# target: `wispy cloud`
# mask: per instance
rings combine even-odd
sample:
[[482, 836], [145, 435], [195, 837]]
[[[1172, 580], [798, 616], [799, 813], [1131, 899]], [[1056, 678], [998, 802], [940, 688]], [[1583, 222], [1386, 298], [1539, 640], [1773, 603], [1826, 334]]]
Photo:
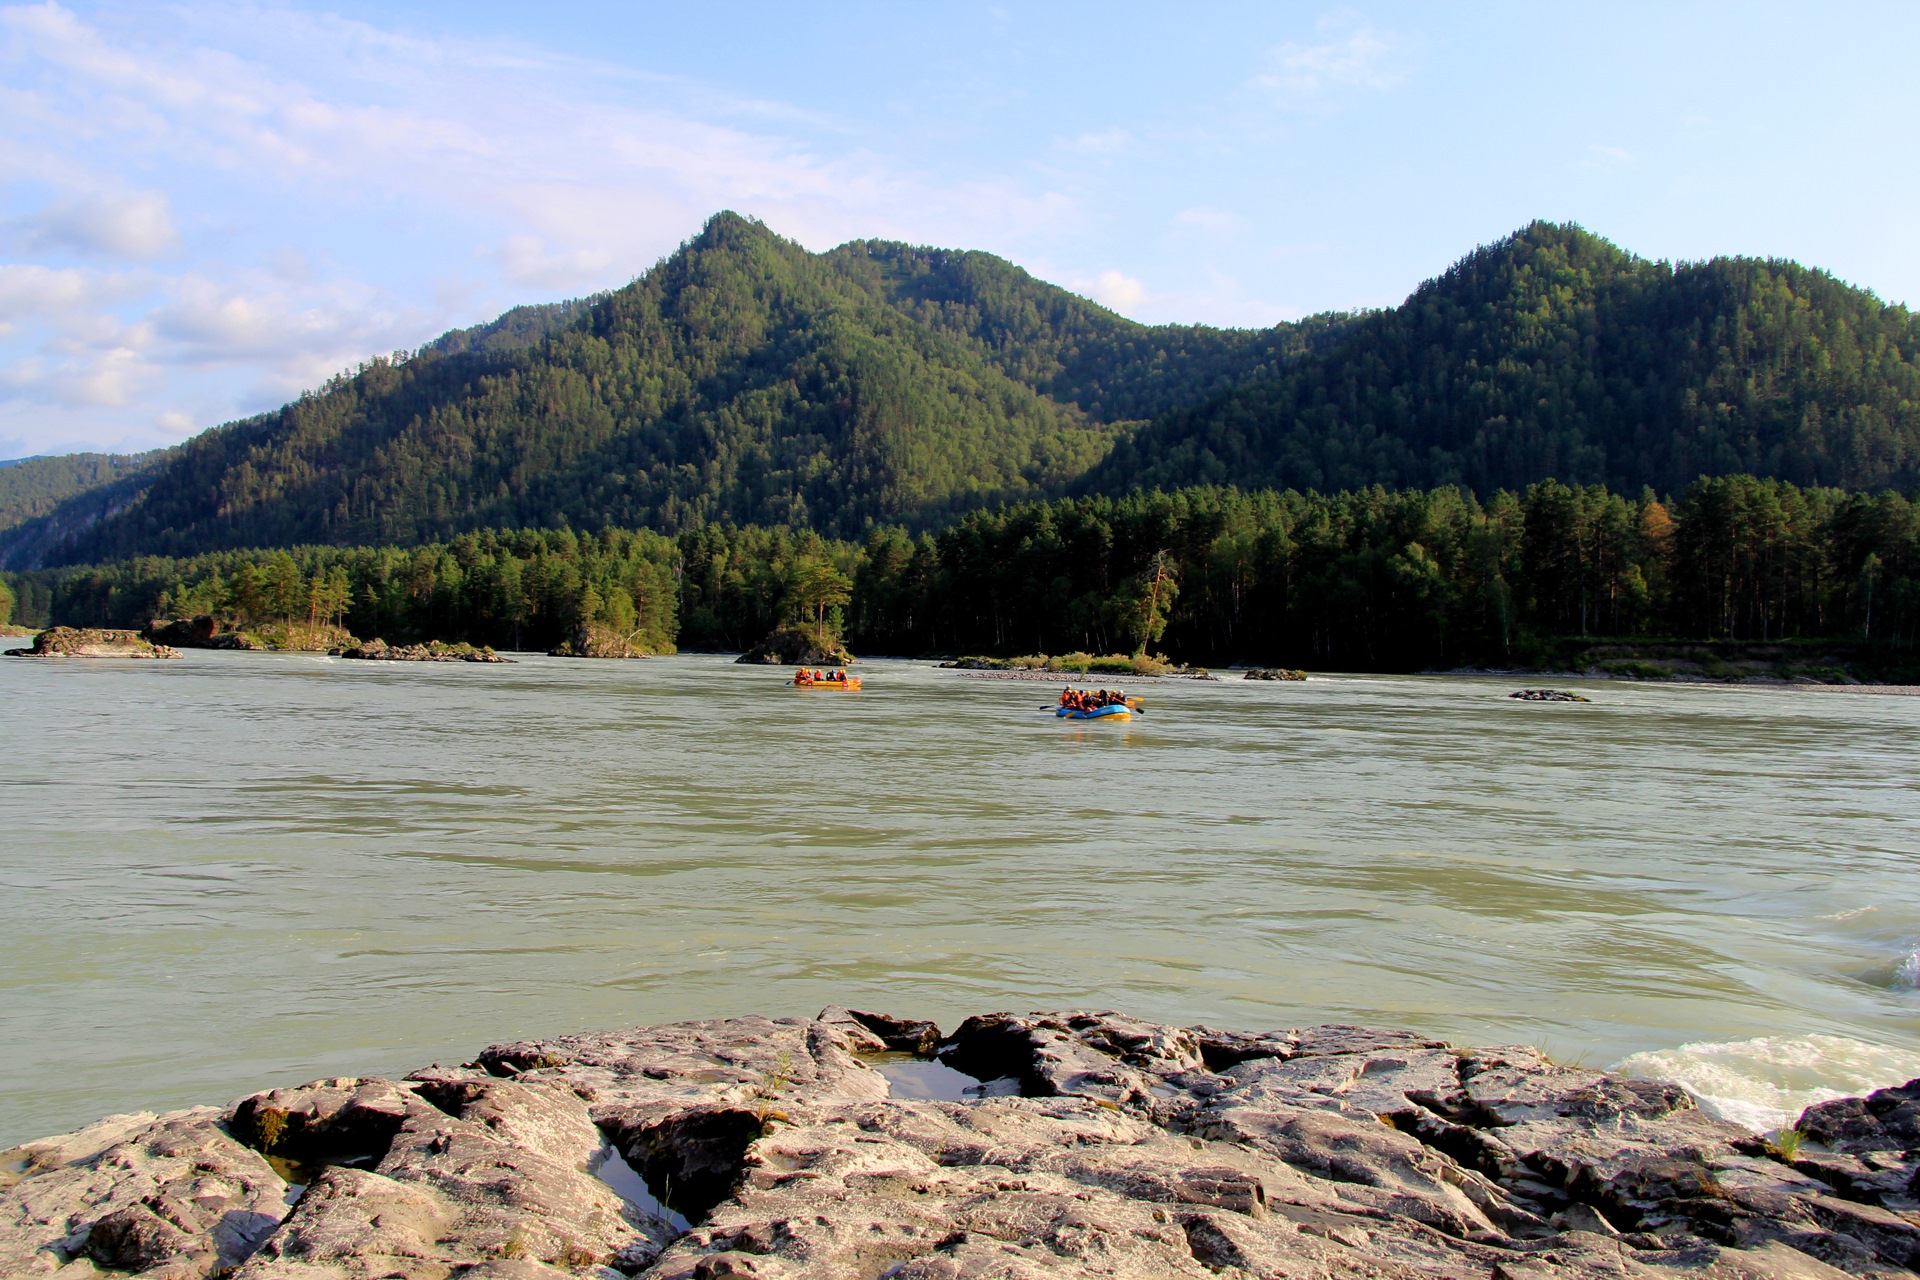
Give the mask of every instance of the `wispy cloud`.
[[93, 255], [137, 259], [155, 259], [179, 247], [180, 239], [167, 195], [159, 190], [116, 193], [94, 193], [66, 198], [50, 203], [20, 224], [28, 250], [70, 250]]
[[1126, 151], [1133, 142], [1132, 134], [1124, 129], [1115, 128], [1106, 130], [1082, 133], [1064, 141], [1064, 145], [1070, 150], [1084, 155], [1106, 156], [1117, 155]]
[[[1070, 225], [1082, 215], [1070, 196], [1010, 180], [943, 181], [855, 147], [823, 152], [820, 129], [787, 133], [806, 113], [616, 66], [462, 39], [417, 39], [345, 19], [246, 3], [125, 11], [98, 23], [51, 1], [0, 7], [0, 169], [45, 194], [7, 227], [29, 273], [0, 279], [0, 401], [129, 406], [129, 421], [149, 425], [209, 395], [183, 371], [228, 369], [229, 412], [252, 411], [373, 351], [414, 345], [450, 324], [472, 322], [474, 300], [557, 296], [624, 284], [723, 207], [756, 215], [815, 248], [875, 233], [923, 242], [1008, 243]], [[112, 272], [63, 273], [74, 256], [148, 264], [133, 287], [107, 288]], [[381, 227], [391, 243], [315, 255], [313, 240]], [[341, 265], [386, 257], [423, 263], [412, 272]], [[123, 334], [115, 346], [77, 337], [86, 324]], [[0, 434], [24, 420], [0, 407]]]
[[1272, 49], [1266, 57], [1266, 70], [1253, 78], [1252, 84], [1290, 103], [1303, 104], [1321, 100], [1338, 91], [1355, 89], [1381, 91], [1394, 88], [1405, 80], [1398, 39], [1369, 25], [1357, 24], [1348, 15], [1329, 15], [1317, 23], [1318, 42], [1286, 42]]

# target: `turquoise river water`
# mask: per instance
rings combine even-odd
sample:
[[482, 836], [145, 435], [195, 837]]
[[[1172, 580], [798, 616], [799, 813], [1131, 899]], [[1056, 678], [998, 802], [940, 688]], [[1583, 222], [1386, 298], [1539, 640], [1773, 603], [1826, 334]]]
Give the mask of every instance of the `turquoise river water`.
[[1408, 1026], [1474, 1043], [1532, 1041], [1558, 1057], [1680, 1079], [1733, 1119], [1768, 1128], [1807, 1100], [1920, 1075], [1920, 698], [1792, 690], [1581, 683], [1588, 705], [1510, 702], [1514, 680], [1319, 676], [1303, 685], [1171, 682], [1144, 687], [1149, 714], [1130, 725], [1068, 725], [1040, 713], [1054, 686], [967, 677], [922, 663], [868, 662], [859, 694], [785, 688], [784, 673], [700, 655], [626, 663], [527, 658], [507, 666], [360, 663], [314, 656], [191, 652], [180, 662], [0, 662], [0, 1146], [113, 1112], [223, 1100], [271, 1085], [459, 1060], [496, 1040], [728, 1013], [811, 1014], [830, 1002], [952, 1020], [982, 1010], [1092, 1006], [1248, 1029], [1334, 1020]]

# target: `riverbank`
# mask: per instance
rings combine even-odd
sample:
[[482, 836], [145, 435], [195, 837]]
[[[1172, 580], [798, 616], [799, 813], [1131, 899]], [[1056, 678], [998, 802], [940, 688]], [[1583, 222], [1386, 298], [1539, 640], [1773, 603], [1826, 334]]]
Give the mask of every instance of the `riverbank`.
[[174, 1280], [219, 1276], [239, 1280], [519, 1280], [800, 1276], [825, 1280], [956, 1280], [960, 1277], [1479, 1276], [1895, 1277], [1920, 1265], [1920, 1082], [1807, 1109], [1792, 1136], [1770, 1141], [1702, 1112], [1679, 1086], [1559, 1065], [1530, 1048], [1461, 1049], [1415, 1033], [1340, 1025], [1250, 1033], [1149, 1023], [1115, 1013], [976, 1014], [945, 1036], [928, 1022], [831, 1008], [813, 1019], [738, 1017], [493, 1045], [459, 1066], [428, 1065], [400, 1079], [334, 1078], [162, 1116], [125, 1115], [0, 1154], [0, 1264], [10, 1276], [122, 1269]]

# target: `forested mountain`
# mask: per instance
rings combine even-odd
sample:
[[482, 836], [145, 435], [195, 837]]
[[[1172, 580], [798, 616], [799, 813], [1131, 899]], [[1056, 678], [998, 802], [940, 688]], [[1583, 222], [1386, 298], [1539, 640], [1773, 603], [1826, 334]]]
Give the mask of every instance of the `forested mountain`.
[[566, 325], [604, 295], [592, 298], [571, 299], [555, 303], [515, 306], [492, 321], [463, 329], [453, 330], [425, 345], [423, 351], [449, 355], [470, 352], [500, 353], [530, 348]]
[[95, 525], [132, 505], [163, 469], [173, 450], [161, 449], [130, 455], [90, 453], [27, 458], [0, 466], [0, 566], [37, 564], [54, 561]]
[[47, 513], [74, 496], [147, 471], [159, 465], [165, 451], [157, 450], [133, 455], [86, 453], [25, 458], [0, 463], [0, 531], [8, 530]]
[[1294, 357], [1331, 346], [1351, 322], [1350, 315], [1328, 314], [1264, 330], [1225, 330], [1202, 326], [1143, 326], [1064, 290], [1036, 282], [1025, 271], [991, 254], [921, 249], [888, 242], [852, 242], [827, 255], [833, 264], [927, 326], [973, 343], [1004, 373], [1056, 400], [1076, 405], [1103, 423], [1145, 419], [1218, 395], [1253, 380], [1273, 378]]
[[478, 528], [693, 529], [710, 522], [790, 526], [850, 538], [877, 524], [926, 529], [1010, 501], [1198, 483], [1310, 489], [1463, 485], [1484, 497], [1546, 478], [1676, 494], [1700, 474], [1744, 473], [1861, 490], [1920, 482], [1920, 320], [1820, 272], [1777, 261], [1726, 259], [1675, 265], [1642, 260], [1576, 227], [1537, 224], [1472, 254], [1392, 311], [1326, 316], [1255, 332], [1136, 324], [991, 256], [860, 240], [816, 256], [747, 219], [722, 213], [680, 251], [625, 288], [578, 302], [518, 308], [490, 324], [453, 332], [400, 360], [376, 360], [277, 411], [207, 432], [175, 450], [137, 491], [79, 498], [0, 542], [0, 558], [13, 567], [254, 546], [419, 544]]
[[1086, 483], [1092, 489], [1200, 483], [1331, 489], [1372, 485], [1464, 485], [1482, 494], [1547, 478], [1633, 490], [1645, 484], [1673, 494], [1701, 474], [1747, 473], [1858, 489], [1913, 485], [1920, 476], [1920, 317], [1791, 261], [1730, 258], [1675, 265], [1638, 258], [1577, 227], [1538, 223], [1469, 256], [1395, 309], [1364, 317], [1326, 354], [1156, 422], [1120, 447]]
[[481, 526], [688, 527], [715, 520], [785, 524], [851, 535], [878, 520], [926, 523], [993, 502], [1058, 493], [1089, 471], [1131, 426], [1115, 415], [1153, 412], [1265, 374], [1331, 324], [1251, 334], [1201, 328], [1155, 329], [1134, 324], [986, 255], [937, 253], [861, 242], [818, 256], [748, 220], [722, 213], [684, 248], [628, 287], [572, 307], [520, 309], [493, 325], [449, 335], [401, 362], [377, 360], [276, 412], [210, 431], [188, 443], [132, 508], [76, 537], [54, 557], [67, 562], [246, 545], [413, 543]]

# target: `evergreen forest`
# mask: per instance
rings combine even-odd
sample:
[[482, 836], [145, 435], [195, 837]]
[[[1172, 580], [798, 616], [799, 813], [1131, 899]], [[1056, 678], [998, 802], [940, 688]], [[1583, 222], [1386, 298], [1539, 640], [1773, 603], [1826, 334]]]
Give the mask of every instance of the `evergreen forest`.
[[242, 622], [329, 621], [393, 641], [433, 638], [512, 648], [548, 648], [586, 622], [645, 637], [651, 648], [743, 649], [783, 621], [813, 618], [828, 608], [856, 651], [902, 655], [1165, 651], [1183, 662], [1377, 670], [1526, 665], [1556, 638], [1664, 637], [1781, 644], [1844, 636], [1869, 668], [1909, 670], [1920, 645], [1920, 507], [1897, 493], [1870, 495], [1742, 475], [1699, 479], [1672, 500], [1547, 481], [1480, 499], [1464, 487], [1312, 493], [1209, 488], [1035, 501], [968, 513], [936, 533], [882, 525], [851, 541], [786, 526], [705, 525], [681, 531], [479, 530], [409, 548], [322, 546], [155, 557], [10, 575], [23, 621], [135, 627], [149, 618], [214, 613]]
[[49, 514], [68, 500], [151, 470], [160, 461], [160, 453], [125, 455], [94, 453], [79, 453], [27, 458], [0, 464], [0, 533]]

